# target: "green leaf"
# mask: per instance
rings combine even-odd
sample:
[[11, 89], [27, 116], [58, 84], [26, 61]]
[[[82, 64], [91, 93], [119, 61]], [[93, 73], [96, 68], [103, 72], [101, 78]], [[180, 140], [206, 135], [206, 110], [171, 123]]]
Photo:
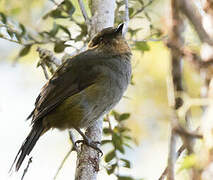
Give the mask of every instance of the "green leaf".
[[26, 32], [25, 26], [24, 25], [20, 23], [19, 26], [21, 30], [21, 32], [20, 36], [23, 36]]
[[133, 78], [133, 75], [131, 75], [131, 85], [135, 85]]
[[124, 142], [124, 146], [129, 147], [127, 148], [133, 149], [129, 144], [125, 143]]
[[105, 162], [108, 162], [112, 160], [115, 156], [115, 150], [110, 151], [108, 154], [105, 155]]
[[48, 33], [51, 37], [54, 37], [57, 33], [59, 29], [59, 25], [58, 25], [55, 23], [54, 22], [52, 30]]
[[131, 35], [132, 36], [136, 35], [137, 32], [143, 28], [131, 29], [130, 27], [128, 31]]
[[50, 12], [46, 15], [45, 15], [43, 19], [45, 19], [49, 16], [50, 16], [55, 19], [58, 18], [67, 18], [67, 16], [63, 15], [61, 10], [59, 9], [55, 9], [57, 10], [54, 10]]
[[125, 139], [132, 140], [132, 138], [133, 137], [127, 135], [123, 136]]
[[134, 8], [129, 8], [129, 16], [131, 17], [134, 12]]
[[87, 34], [87, 25], [84, 23], [80, 24], [80, 23], [77, 24], [81, 30], [81, 33], [75, 38], [75, 42], [81, 41], [83, 37], [87, 36], [88, 32]]
[[112, 140], [102, 140], [101, 144], [103, 145], [108, 143], [112, 143]]
[[57, 8], [47, 13], [43, 18], [44, 19], [48, 18], [46, 17], [51, 17], [55, 19], [58, 18], [71, 18], [74, 12], [75, 12], [75, 8], [72, 3], [72, 2], [68, 0], [64, 0], [62, 3], [57, 6]]
[[74, 40], [76, 42], [81, 41], [84, 36], [82, 33], [78, 35]]
[[195, 166], [197, 161], [197, 158], [195, 154], [190, 154], [192, 155], [189, 155], [185, 157], [184, 156], [183, 162], [182, 162], [180, 167], [178, 171], [179, 172], [186, 169], [189, 169]]
[[139, 41], [135, 43], [135, 50], [148, 51], [150, 50], [150, 48], [148, 44], [146, 44], [148, 43], [143, 41]]
[[9, 34], [10, 38], [13, 38], [14, 36], [14, 32], [9, 29], [7, 29], [7, 33]]
[[117, 165], [117, 163], [114, 163], [116, 164], [112, 164], [108, 169], [107, 167], [107, 174], [109, 175], [113, 173], [114, 173], [114, 171]]
[[119, 122], [120, 114], [119, 113], [113, 110], [111, 113], [114, 117], [116, 121], [117, 119]]
[[20, 33], [14, 32], [15, 35], [18, 41], [21, 42], [21, 37], [22, 37]]
[[124, 167], [129, 168], [131, 167], [131, 164], [129, 160], [125, 159], [119, 159], [124, 162], [123, 168]]
[[118, 180], [133, 180], [135, 179], [129, 176], [123, 176], [117, 175]]
[[118, 127], [119, 132], [121, 133], [130, 131], [130, 129], [126, 127]]
[[143, 0], [139, 0], [139, 2], [143, 7], [144, 5], [144, 4]]
[[14, 15], [14, 16], [19, 14], [21, 12], [22, 8], [18, 7], [13, 7], [15, 8], [10, 9], [10, 14]]
[[122, 121], [128, 119], [130, 117], [130, 113], [124, 113], [120, 115], [119, 120]]
[[54, 52], [59, 53], [63, 52], [66, 47], [68, 47], [68, 45], [63, 44], [66, 42], [64, 41], [58, 41], [57, 43], [56, 41], [54, 48]]
[[20, 51], [18, 56], [20, 57], [24, 56], [28, 54], [31, 48], [32, 44], [28, 45], [25, 46], [25, 47], [20, 50], [22, 51]]
[[104, 128], [103, 131], [104, 134], [108, 135], [112, 133], [111, 129], [107, 128]]
[[124, 154], [123, 142], [121, 136], [116, 133], [113, 133], [112, 138], [113, 143], [114, 147], [122, 153]]
[[150, 49], [149, 44], [148, 46], [147, 42], [141, 41], [140, 42], [136, 42], [135, 47], [136, 50], [149, 51]]
[[75, 7], [73, 6], [72, 2], [68, 0], [64, 0], [62, 4], [64, 8], [69, 15], [71, 17], [75, 11]]
[[72, 39], [71, 36], [71, 34], [69, 30], [67, 30], [69, 29], [61, 25], [58, 27], [65, 32], [67, 35], [68, 33], [69, 38]]
[[7, 23], [7, 18], [5, 14], [1, 12], [0, 13], [0, 17], [1, 21], [5, 24]]

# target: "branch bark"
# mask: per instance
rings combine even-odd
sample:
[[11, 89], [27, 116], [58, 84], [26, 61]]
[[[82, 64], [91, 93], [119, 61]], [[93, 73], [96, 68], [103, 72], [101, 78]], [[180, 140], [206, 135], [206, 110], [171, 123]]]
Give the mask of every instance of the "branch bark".
[[171, 16], [169, 27], [169, 38], [167, 44], [167, 45], [170, 49], [171, 53], [171, 66], [170, 64], [171, 72], [171, 77], [172, 77], [168, 84], [168, 92], [172, 91], [171, 92], [171, 97], [170, 95], [171, 100], [169, 100], [172, 114], [171, 115], [171, 133], [168, 158], [167, 177], [168, 180], [175, 180], [175, 164], [177, 155], [176, 150], [177, 132], [176, 134], [175, 128], [179, 126], [179, 122], [177, 114], [177, 109], [178, 109], [182, 106], [183, 102], [183, 100], [179, 97], [176, 95], [182, 91], [183, 91], [182, 80], [182, 69], [181, 62], [182, 54], [180, 54], [180, 50], [183, 43], [183, 41], [181, 38], [181, 33], [183, 26], [182, 27], [182, 22], [179, 15], [179, 4], [178, 0], [171, 0], [170, 9], [170, 18]]
[[[90, 37], [91, 37], [95, 36], [93, 35], [98, 32], [104, 28], [109, 27], [114, 25], [114, 16], [115, 4], [115, 0], [91, 0], [91, 11], [92, 13], [90, 33]], [[93, 149], [87, 146], [82, 144], [80, 153], [78, 153], [75, 178], [77, 180], [96, 180], [97, 178], [97, 174], [99, 170], [99, 163], [100, 159], [99, 155], [96, 150]], [[86, 133], [87, 137], [94, 141], [98, 141], [101, 142], [102, 132], [102, 128], [103, 118], [101, 118], [89, 128], [87, 128]]]
[[85, 21], [86, 25], [89, 26], [90, 24], [90, 20], [85, 8], [85, 7], [82, 0], [78, 0], [81, 11]]
[[198, 10], [194, 4], [193, 1], [189, 0], [180, 0], [180, 9], [186, 16], [189, 20], [190, 20], [199, 36], [201, 41], [204, 42], [208, 43], [209, 45], [213, 45], [213, 41], [209, 35], [208, 35], [203, 26], [202, 22], [202, 18]]

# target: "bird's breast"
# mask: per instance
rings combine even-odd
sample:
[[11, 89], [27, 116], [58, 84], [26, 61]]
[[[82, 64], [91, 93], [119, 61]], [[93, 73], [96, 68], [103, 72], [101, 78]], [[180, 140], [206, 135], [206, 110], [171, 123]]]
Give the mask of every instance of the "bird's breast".
[[106, 64], [102, 63], [96, 66], [96, 70], [100, 71], [100, 75], [95, 82], [78, 93], [69, 97], [51, 113], [48, 116], [44, 122], [49, 123], [51, 127], [62, 129], [68, 129], [73, 127], [84, 128], [89, 126], [106, 113], [110, 111], [121, 99], [129, 83], [131, 75], [131, 67], [130, 63], [126, 63], [119, 61], [115, 63], [107, 62]]

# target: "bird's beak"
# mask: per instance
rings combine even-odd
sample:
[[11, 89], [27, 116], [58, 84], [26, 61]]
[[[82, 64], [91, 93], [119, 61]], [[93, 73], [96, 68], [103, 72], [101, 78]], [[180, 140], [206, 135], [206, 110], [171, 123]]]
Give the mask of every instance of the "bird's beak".
[[119, 24], [115, 31], [117, 33], [122, 34], [123, 26], [124, 28], [124, 23], [120, 23], [122, 24]]

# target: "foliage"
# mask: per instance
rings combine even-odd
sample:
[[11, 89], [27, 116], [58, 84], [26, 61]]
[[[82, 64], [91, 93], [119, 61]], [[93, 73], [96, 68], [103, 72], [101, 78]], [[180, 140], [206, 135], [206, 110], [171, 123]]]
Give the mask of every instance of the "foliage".
[[[30, 29], [30, 27], [26, 27], [23, 23], [18, 22], [3, 12], [0, 12], [0, 29], [5, 31], [0, 31], [0, 37], [19, 44], [23, 46], [19, 53], [19, 57], [25, 56], [29, 53], [32, 46], [37, 45], [42, 45], [49, 44], [52, 46], [55, 53], [63, 53], [66, 47], [76, 47], [66, 44], [66, 42], [71, 40], [75, 42], [83, 41], [81, 48], [83, 48], [89, 39], [87, 31], [87, 27], [84, 22], [78, 19], [75, 15], [76, 9], [73, 4], [71, 0], [65, 0], [58, 4], [55, 1], [51, 0], [54, 4], [58, 5], [54, 9], [45, 14], [42, 19], [48, 22], [48, 19], [52, 19], [53, 23], [51, 28], [42, 31], [38, 31], [34, 29]], [[145, 1], [137, 0], [139, 1], [130, 1], [130, 5], [129, 12], [131, 18], [135, 18], [144, 11], [146, 7], [154, 1], [143, 2]], [[118, 1], [116, 11], [116, 24], [120, 24], [123, 20], [122, 18], [124, 13], [123, 9], [124, 5], [124, 1]], [[147, 43], [143, 39], [142, 41], [132, 42], [133, 48], [142, 52], [147, 51], [150, 49]], [[67, 24], [70, 22], [74, 23], [80, 30], [79, 34], [74, 38], [72, 35], [72, 30], [63, 24]], [[133, 29], [130, 27], [128, 32], [130, 36], [129, 40], [132, 41], [137, 34], [142, 28]], [[153, 32], [160, 32], [156, 27], [151, 26], [151, 36], [155, 36], [157, 34]], [[145, 17], [149, 17], [147, 12], [143, 12]], [[64, 19], [59, 23], [56, 21], [60, 19]], [[146, 18], [150, 21], [152, 19]]]
[[[119, 175], [119, 167], [121, 166], [126, 168], [130, 168], [131, 164], [129, 160], [125, 159], [119, 157], [119, 153], [124, 154], [125, 154], [125, 146], [131, 148], [131, 147], [128, 142], [132, 142], [132, 138], [129, 134], [129, 129], [125, 126], [124, 121], [125, 121], [129, 118], [130, 114], [128, 113], [119, 114], [118, 112], [114, 111], [112, 111], [110, 115], [107, 116], [104, 120], [104, 121], [108, 123], [108, 127], [104, 127], [103, 132], [105, 136], [109, 136], [112, 138], [109, 140], [110, 139], [101, 141], [103, 145], [106, 144], [110, 144], [113, 148], [106, 154], [104, 159], [107, 164], [108, 162], [108, 166], [106, 168], [107, 172], [109, 175], [115, 172], [116, 168], [117, 170], [117, 178]], [[111, 121], [112, 116], [113, 117], [116, 124], [113, 128], [112, 126]]]

